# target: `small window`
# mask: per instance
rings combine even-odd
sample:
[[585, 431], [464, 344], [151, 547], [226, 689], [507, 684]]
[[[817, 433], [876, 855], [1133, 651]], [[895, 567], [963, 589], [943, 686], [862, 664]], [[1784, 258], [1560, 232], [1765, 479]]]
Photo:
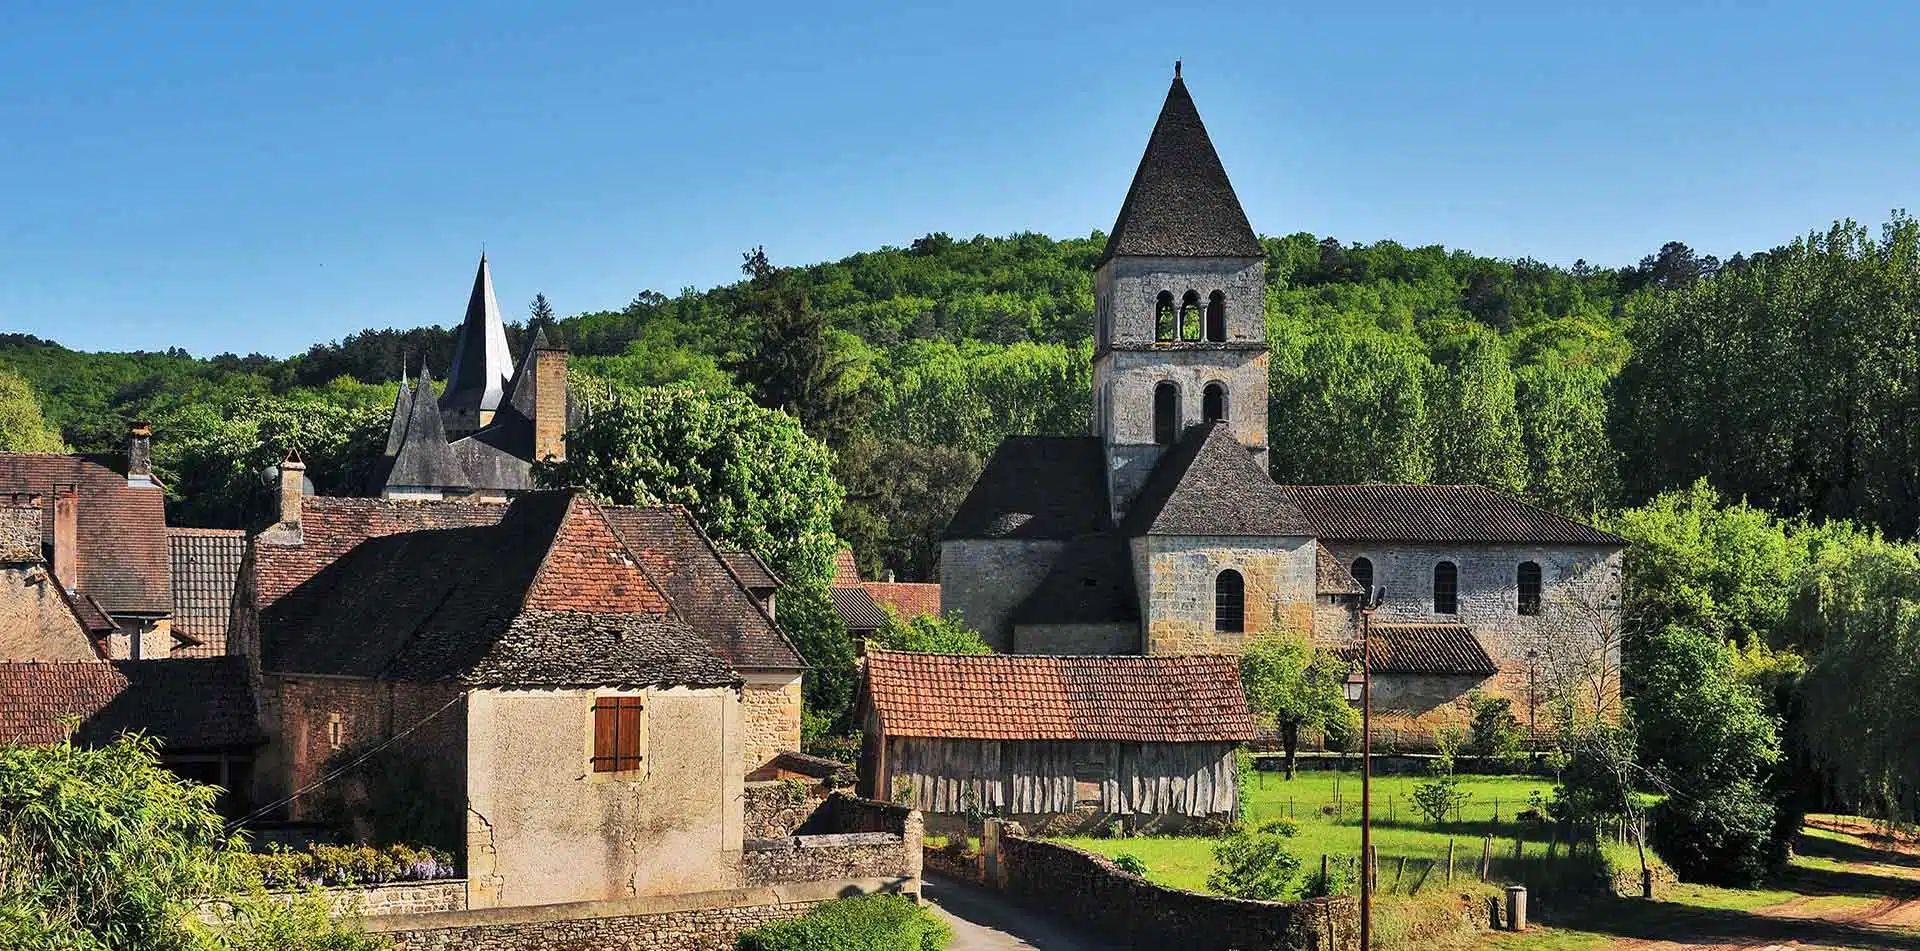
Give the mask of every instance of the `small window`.
[[1154, 441], [1160, 445], [1171, 445], [1177, 437], [1180, 410], [1178, 385], [1170, 381], [1163, 381], [1156, 386], [1154, 394]]
[[1073, 765], [1073, 773], [1076, 805], [1099, 805], [1102, 801], [1101, 787], [1110, 777], [1106, 764], [1099, 761], [1075, 761]]
[[1156, 340], [1164, 342], [1176, 341], [1178, 332], [1172, 293], [1164, 290], [1159, 293], [1156, 304]]
[[1214, 627], [1217, 632], [1239, 633], [1244, 630], [1245, 608], [1244, 579], [1238, 571], [1229, 569], [1221, 572], [1216, 579], [1215, 606], [1215, 622]]
[[1518, 595], [1517, 609], [1520, 615], [1532, 616], [1541, 614], [1542, 603], [1542, 574], [1541, 567], [1537, 562], [1527, 561], [1518, 566], [1516, 579]]
[[1216, 290], [1211, 293], [1208, 299], [1206, 315], [1206, 339], [1211, 342], [1225, 342], [1227, 338], [1224, 296], [1222, 291]]
[[1200, 300], [1196, 291], [1188, 290], [1183, 297], [1179, 317], [1181, 339], [1188, 342], [1199, 342], [1202, 338], [1202, 328]]
[[340, 750], [344, 745], [344, 734], [343, 719], [341, 713], [333, 713], [329, 715], [327, 727], [329, 748], [333, 750]]
[[1363, 595], [1370, 597], [1373, 589], [1374, 573], [1374, 567], [1369, 558], [1361, 557], [1355, 559], [1352, 563], [1350, 573]]
[[1203, 420], [1210, 423], [1227, 419], [1227, 391], [1224, 384], [1216, 382], [1208, 384], [1203, 393]]
[[1457, 568], [1453, 562], [1443, 561], [1435, 565], [1433, 577], [1433, 600], [1435, 613], [1451, 615], [1458, 613], [1458, 585]]
[[602, 697], [593, 705], [594, 723], [594, 752], [592, 766], [594, 772], [624, 772], [641, 769], [643, 753], [643, 701], [636, 697]]

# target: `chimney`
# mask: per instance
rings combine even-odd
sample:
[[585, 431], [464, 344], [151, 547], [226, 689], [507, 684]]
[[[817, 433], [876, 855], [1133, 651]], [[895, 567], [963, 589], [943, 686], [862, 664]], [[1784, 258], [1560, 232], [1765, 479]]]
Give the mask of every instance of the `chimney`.
[[43, 560], [42, 521], [44, 516], [41, 497], [33, 494], [16, 493], [0, 496], [0, 566], [39, 565]]
[[130, 487], [146, 488], [155, 486], [152, 476], [151, 453], [151, 425], [145, 421], [137, 421], [130, 426], [128, 435], [127, 454], [127, 482]]
[[72, 593], [76, 590], [77, 576], [77, 509], [79, 501], [77, 485], [64, 484], [54, 486], [53, 576], [66, 592]]
[[533, 457], [535, 461], [552, 460], [565, 460], [565, 442], [568, 412], [568, 400], [566, 375], [568, 352], [564, 347], [543, 346], [534, 353], [534, 434]]
[[306, 467], [296, 452], [291, 451], [278, 467], [279, 503], [279, 524], [297, 529], [301, 521], [301, 504], [304, 493]]

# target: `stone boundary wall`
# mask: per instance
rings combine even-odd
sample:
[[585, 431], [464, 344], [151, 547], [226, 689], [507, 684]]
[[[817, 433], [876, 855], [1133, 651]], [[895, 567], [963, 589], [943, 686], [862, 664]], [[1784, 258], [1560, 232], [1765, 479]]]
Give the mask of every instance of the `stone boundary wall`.
[[1227, 898], [1165, 887], [1123, 872], [1102, 856], [1028, 837], [1018, 825], [990, 819], [983, 845], [987, 884], [1022, 902], [1084, 925], [1124, 945], [1146, 948], [1180, 948], [1184, 951], [1354, 951], [1358, 943], [1357, 902], [1349, 897], [1282, 903]]
[[395, 951], [543, 951], [590, 948], [603, 951], [734, 951], [741, 934], [764, 923], [799, 916], [818, 903], [852, 895], [903, 891], [908, 882], [901, 879], [845, 879], [841, 880], [660, 897], [393, 916], [365, 920], [365, 928], [395, 941]]
[[851, 878], [910, 877], [907, 858], [903, 836], [882, 831], [860, 833], [830, 834], [746, 840], [743, 849], [742, 865], [745, 884], [751, 887], [789, 882], [801, 882]]
[[439, 912], [466, 911], [468, 898], [467, 880], [463, 878], [421, 882], [406, 882], [367, 886], [326, 888], [323, 893], [332, 904], [335, 916], [356, 915], [364, 917]]
[[763, 782], [749, 782], [744, 785], [744, 835], [746, 839], [775, 838], [793, 835], [819, 808], [828, 798], [828, 792], [822, 784], [799, 781], [776, 780]]

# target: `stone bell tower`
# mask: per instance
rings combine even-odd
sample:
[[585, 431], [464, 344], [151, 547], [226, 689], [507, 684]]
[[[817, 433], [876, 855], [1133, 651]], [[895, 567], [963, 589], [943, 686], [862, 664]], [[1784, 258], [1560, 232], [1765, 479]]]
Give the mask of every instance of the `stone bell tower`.
[[1176, 65], [1173, 82], [1095, 273], [1094, 434], [1103, 440], [1113, 515], [1118, 521], [1161, 457], [1190, 426], [1223, 419], [1264, 470], [1267, 460], [1268, 349], [1264, 322], [1265, 254], [1236, 196]]

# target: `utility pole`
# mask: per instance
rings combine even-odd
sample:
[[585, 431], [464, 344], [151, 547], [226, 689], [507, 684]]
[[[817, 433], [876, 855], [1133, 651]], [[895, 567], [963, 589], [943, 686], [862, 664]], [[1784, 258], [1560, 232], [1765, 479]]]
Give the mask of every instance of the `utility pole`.
[[1363, 715], [1362, 734], [1363, 771], [1362, 780], [1362, 829], [1360, 865], [1362, 880], [1360, 918], [1360, 951], [1371, 951], [1371, 905], [1373, 885], [1370, 796], [1371, 769], [1371, 617], [1375, 608], [1384, 601], [1385, 591], [1383, 586], [1377, 593], [1371, 591], [1363, 593], [1361, 607], [1362, 637], [1362, 671], [1361, 702]]

